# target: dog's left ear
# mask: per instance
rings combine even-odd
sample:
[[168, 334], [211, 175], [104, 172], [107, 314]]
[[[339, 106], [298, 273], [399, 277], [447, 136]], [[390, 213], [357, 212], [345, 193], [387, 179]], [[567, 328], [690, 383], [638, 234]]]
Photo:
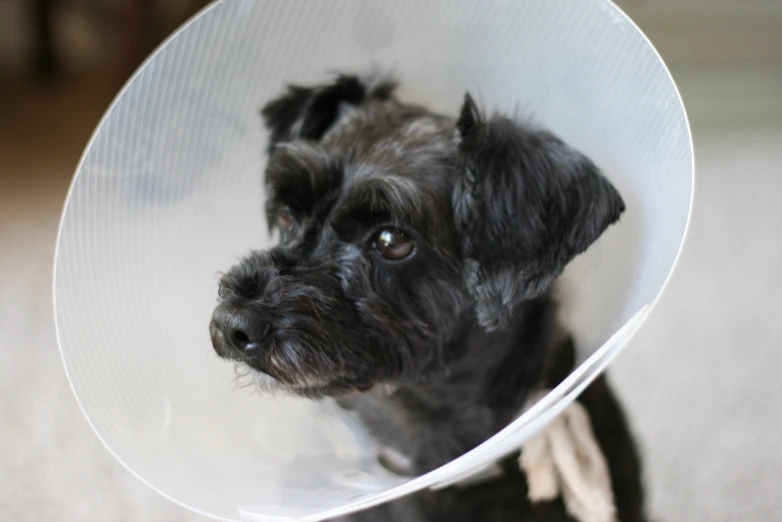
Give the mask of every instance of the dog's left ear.
[[266, 104], [261, 112], [265, 124], [270, 133], [269, 152], [279, 143], [300, 139], [319, 141], [339, 117], [341, 108], [345, 106], [357, 106], [370, 99], [385, 100], [391, 97], [396, 86], [395, 82], [387, 79], [365, 78], [349, 75], [340, 75], [333, 82], [321, 85], [307, 86], [290, 85], [285, 93]]
[[474, 300], [479, 324], [489, 330], [503, 327], [519, 303], [542, 295], [573, 258], [587, 249], [612, 223], [616, 222], [625, 208], [622, 198], [591, 161], [550, 133], [529, 127], [502, 116], [485, 119], [468, 93], [465, 98], [456, 129], [459, 146], [459, 177], [454, 192], [454, 218], [462, 243], [462, 251], [465, 261], [467, 286]]

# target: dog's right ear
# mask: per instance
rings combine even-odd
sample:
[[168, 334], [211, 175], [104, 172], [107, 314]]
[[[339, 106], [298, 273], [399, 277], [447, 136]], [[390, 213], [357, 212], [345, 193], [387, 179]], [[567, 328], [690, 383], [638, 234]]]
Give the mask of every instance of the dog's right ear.
[[370, 99], [385, 100], [391, 97], [396, 84], [389, 80], [366, 82], [355, 76], [340, 75], [330, 84], [306, 87], [294, 85], [288, 86], [286, 93], [265, 105], [261, 112], [265, 124], [270, 133], [269, 152], [278, 144], [298, 139], [318, 141], [339, 118], [341, 108], [345, 106], [357, 106]]

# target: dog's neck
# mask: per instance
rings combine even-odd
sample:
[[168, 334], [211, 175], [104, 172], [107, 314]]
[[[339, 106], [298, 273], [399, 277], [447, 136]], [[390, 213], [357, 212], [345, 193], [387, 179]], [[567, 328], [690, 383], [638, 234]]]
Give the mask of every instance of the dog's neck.
[[[523, 305], [507, 328], [489, 333], [476, 327], [469, 330], [455, 342], [454, 348], [460, 355], [440, 373], [419, 383], [398, 385], [390, 394], [387, 389], [346, 397], [339, 401], [343, 407], [354, 410], [379, 444], [381, 461], [394, 472], [412, 475], [421, 474], [441, 466], [482, 443], [508, 424], [518, 414], [530, 392], [550, 384], [547, 375], [551, 371], [557, 336], [554, 307], [550, 299], [542, 298]], [[556, 361], [562, 367], [563, 361]]]

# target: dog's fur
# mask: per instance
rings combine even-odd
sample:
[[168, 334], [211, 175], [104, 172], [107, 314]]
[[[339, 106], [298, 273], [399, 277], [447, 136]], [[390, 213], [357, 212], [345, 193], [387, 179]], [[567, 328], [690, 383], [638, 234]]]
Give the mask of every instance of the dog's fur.
[[[280, 246], [251, 253], [222, 277], [217, 306], [210, 329], [214, 346], [220, 356], [245, 363], [274, 386], [309, 398], [336, 397], [344, 407], [356, 410], [382, 449], [380, 460], [396, 473], [414, 475], [430, 471], [469, 451], [507, 425], [519, 412], [530, 392], [559, 383], [573, 367], [573, 345], [557, 327], [550, 286], [570, 260], [592, 244], [624, 211], [622, 198], [591, 161], [547, 131], [500, 115], [485, 117], [467, 94], [457, 120], [397, 100], [391, 81], [341, 76], [331, 83], [309, 87], [291, 87], [261, 112], [270, 134], [266, 208], [272, 228], [285, 208]], [[422, 492], [353, 516], [354, 521], [571, 521], [560, 501], [530, 505], [524, 476], [510, 459], [502, 477], [470, 487]], [[610, 469], [619, 521], [644, 521], [639, 459], [621, 410], [602, 377], [581, 396]], [[402, 260], [386, 260], [377, 248], [378, 230], [402, 230], [413, 243], [412, 254]]]

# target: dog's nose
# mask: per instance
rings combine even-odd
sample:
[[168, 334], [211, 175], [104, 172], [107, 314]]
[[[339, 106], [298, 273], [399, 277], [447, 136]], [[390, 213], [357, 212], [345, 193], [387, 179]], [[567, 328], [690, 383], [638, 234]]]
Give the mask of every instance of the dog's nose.
[[229, 305], [221, 304], [214, 311], [210, 328], [214, 347], [220, 354], [227, 349], [244, 353], [259, 349], [270, 330], [270, 324], [252, 311]]

